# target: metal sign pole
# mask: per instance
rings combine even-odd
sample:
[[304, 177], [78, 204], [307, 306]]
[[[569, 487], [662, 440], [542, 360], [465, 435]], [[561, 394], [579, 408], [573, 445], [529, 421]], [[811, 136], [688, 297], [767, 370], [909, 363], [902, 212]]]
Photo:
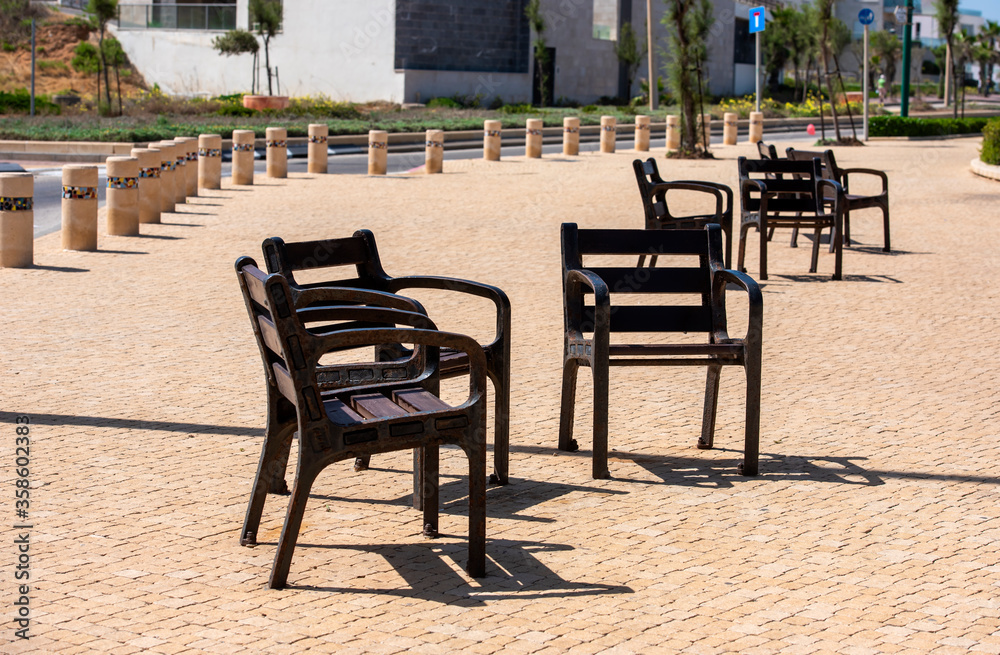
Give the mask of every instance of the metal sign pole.
[[862, 85], [863, 93], [863, 141], [867, 142], [869, 138], [869, 82], [870, 78], [869, 71], [869, 27], [866, 23], [864, 27], [863, 56], [864, 61]]
[[761, 32], [756, 32], [755, 78], [755, 111], [760, 113], [761, 107], [761, 75], [762, 61]]

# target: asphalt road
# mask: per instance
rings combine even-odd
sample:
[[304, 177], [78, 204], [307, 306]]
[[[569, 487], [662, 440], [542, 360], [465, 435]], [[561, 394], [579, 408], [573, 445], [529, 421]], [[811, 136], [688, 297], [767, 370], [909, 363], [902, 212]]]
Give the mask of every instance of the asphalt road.
[[[35, 173], [34, 238], [61, 230], [61, 170], [49, 170]], [[361, 148], [349, 148], [328, 157], [328, 174], [367, 174], [367, 153]], [[388, 153], [388, 174], [400, 174], [424, 165], [424, 151], [404, 153]], [[444, 150], [445, 160], [456, 160], [482, 157], [482, 149], [478, 148]], [[806, 140], [810, 138], [805, 131], [795, 132], [783, 132], [765, 135], [768, 141]], [[307, 172], [307, 158], [295, 157], [288, 160], [288, 172]], [[106, 179], [104, 167], [99, 165], [99, 206], [103, 207], [106, 194]], [[502, 147], [502, 156], [524, 155], [524, 145]], [[580, 143], [580, 152], [593, 152], [599, 150], [599, 141]], [[543, 154], [561, 154], [561, 144], [555, 143], [543, 146]], [[651, 151], [663, 151], [666, 142], [662, 139], [651, 139]], [[262, 175], [266, 173], [266, 162], [259, 158], [255, 163], [255, 172]], [[616, 148], [626, 150], [633, 147], [632, 140], [619, 140]], [[231, 164], [224, 161], [222, 175], [227, 178], [231, 173]], [[722, 137], [713, 137], [712, 143], [721, 145]]]

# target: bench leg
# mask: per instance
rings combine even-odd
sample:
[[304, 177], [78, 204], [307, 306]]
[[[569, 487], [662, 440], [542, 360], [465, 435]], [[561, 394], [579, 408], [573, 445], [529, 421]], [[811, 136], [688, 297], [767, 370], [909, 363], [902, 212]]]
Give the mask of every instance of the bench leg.
[[[799, 227], [793, 227], [791, 235], [790, 248], [797, 248], [797, 241], [799, 233]], [[798, 214], [801, 215], [801, 213]]]
[[[837, 280], [842, 280], [842, 274], [843, 243], [840, 238], [836, 239], [835, 256], [835, 272], [832, 279]], [[835, 230], [838, 236], [843, 228], [842, 220], [843, 216], [841, 215], [836, 217], [835, 222]]]
[[495, 396], [494, 411], [495, 415], [494, 434], [494, 471], [490, 478], [490, 482], [494, 484], [505, 485], [509, 483], [509, 423], [510, 401], [509, 367], [505, 367], [502, 380], [498, 380], [491, 376]]
[[888, 203], [881, 207], [883, 214], [884, 245], [883, 252], [891, 252], [890, 241], [890, 229], [889, 210]]
[[439, 447], [435, 445], [428, 445], [413, 451], [422, 453], [419, 457], [420, 474], [419, 479], [420, 489], [418, 495], [420, 496], [423, 513], [423, 534], [427, 537], [437, 537], [439, 524]]
[[767, 240], [761, 236], [760, 243], [760, 280], [767, 280]]
[[738, 249], [738, 255], [737, 270], [746, 273], [745, 262], [745, 257], [746, 239], [750, 224], [742, 224], [740, 227], [740, 231]]
[[558, 449], [564, 451], [575, 452], [579, 449], [578, 444], [573, 438], [575, 396], [579, 365], [576, 360], [567, 360], [564, 364], [561, 398], [560, 427]]
[[477, 578], [486, 576], [485, 556], [486, 540], [486, 463], [485, 440], [485, 415], [476, 427], [478, 434], [466, 451], [470, 463], [469, 480], [469, 557], [466, 569], [469, 575]]
[[312, 485], [320, 470], [302, 466], [300, 458], [300, 465], [295, 480], [287, 513], [280, 537], [269, 582], [270, 589], [281, 589], [285, 587], [294, 549], [296, 544], [310, 490]]
[[[811, 273], [816, 273], [818, 268], [818, 262], [822, 229], [823, 228], [817, 228], [815, 232], [812, 251], [811, 264], [809, 271]], [[839, 237], [835, 234], [831, 236], [831, 242]]]
[[716, 423], [718, 396], [722, 365], [712, 364], [708, 366], [703, 413], [702, 435], [698, 441], [698, 449], [711, 449], [714, 444], [714, 435]]
[[599, 361], [592, 362], [594, 386], [593, 420], [594, 424], [593, 437], [593, 458], [592, 475], [594, 479], [606, 479], [610, 477], [608, 466], [609, 403], [609, 369], [607, 357], [601, 359], [598, 355]]
[[286, 426], [285, 430], [270, 437], [265, 437], [257, 472], [254, 479], [251, 495], [240, 537], [240, 544], [246, 546], [254, 546], [267, 494], [277, 478], [284, 486], [284, 476], [291, 442], [296, 426]]
[[747, 352], [747, 359], [745, 370], [747, 378], [746, 391], [746, 422], [745, 429], [744, 462], [740, 467], [740, 471], [743, 475], [752, 476], [758, 475], [760, 412], [761, 368], [761, 353], [757, 352]]

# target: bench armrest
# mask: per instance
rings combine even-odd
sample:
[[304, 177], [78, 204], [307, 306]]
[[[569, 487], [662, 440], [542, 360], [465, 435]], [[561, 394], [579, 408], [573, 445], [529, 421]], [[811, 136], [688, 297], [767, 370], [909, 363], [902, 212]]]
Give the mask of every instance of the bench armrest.
[[674, 182], [682, 184], [692, 184], [717, 190], [726, 196], [726, 213], [732, 215], [734, 195], [731, 187], [725, 184], [708, 181], [680, 180]]
[[[749, 308], [749, 318], [747, 332], [742, 340], [750, 346], [759, 346], [761, 340], [763, 305], [762, 293], [759, 284], [746, 274], [730, 269], [715, 269], [713, 273], [713, 296], [719, 300], [716, 306], [724, 313], [725, 303], [721, 301], [724, 297], [727, 284], [732, 283], [742, 288], [748, 294]], [[716, 342], [732, 341], [727, 332], [719, 331], [713, 336]], [[717, 321], [717, 325], [725, 325], [724, 321]]]
[[876, 176], [880, 178], [882, 183], [882, 189], [881, 193], [887, 193], [888, 189], [888, 179], [885, 172], [873, 169], [861, 168], [841, 169], [841, 178], [845, 194], [849, 188], [849, 176], [852, 174], [859, 174]]
[[[826, 202], [833, 202], [833, 213], [839, 217], [844, 207], [844, 188], [836, 181], [824, 178], [816, 179], [819, 208], [822, 209]], [[833, 192], [833, 196], [826, 196], [823, 191], [823, 187], [829, 187]], [[837, 229], [837, 235], [841, 234], [839, 223]]]
[[489, 350], [501, 347], [509, 354], [510, 348], [510, 340], [511, 306], [507, 295], [500, 289], [494, 286], [462, 279], [434, 276], [405, 276], [393, 278], [389, 281], [389, 287], [394, 294], [403, 289], [417, 288], [447, 290], [473, 295], [491, 300], [495, 304], [497, 313], [495, 339], [484, 347]]
[[[596, 274], [589, 270], [583, 269], [568, 269], [565, 274], [565, 287], [566, 325], [567, 333], [582, 339], [582, 333], [591, 331], [608, 336], [610, 324], [610, 301], [609, 290], [605, 282]], [[587, 287], [594, 295], [595, 319], [592, 331], [589, 325], [584, 325], [584, 316], [580, 315], [574, 316], [570, 308], [583, 306], [583, 291], [580, 287]]]
[[721, 191], [711, 185], [693, 181], [671, 181], [656, 183], [650, 187], [648, 193], [652, 197], [664, 194], [671, 190], [683, 190], [692, 191], [710, 194], [714, 196], [716, 201], [716, 209], [715, 214], [719, 216], [723, 215], [723, 200]]
[[314, 357], [310, 364], [315, 371], [323, 354], [344, 349], [369, 346], [377, 346], [388, 343], [401, 343], [432, 348], [428, 355], [428, 365], [437, 366], [437, 348], [448, 348], [462, 351], [468, 354], [470, 369], [470, 396], [462, 406], [470, 405], [480, 398], [485, 397], [487, 373], [486, 356], [482, 346], [475, 340], [465, 335], [455, 333], [415, 328], [362, 328], [338, 331], [332, 334], [314, 337]]

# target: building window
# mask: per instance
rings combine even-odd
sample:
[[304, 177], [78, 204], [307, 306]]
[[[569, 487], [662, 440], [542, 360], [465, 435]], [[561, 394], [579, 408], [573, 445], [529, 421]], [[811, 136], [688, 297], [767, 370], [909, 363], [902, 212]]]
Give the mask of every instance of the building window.
[[593, 38], [601, 40], [617, 41], [618, 10], [618, 0], [593, 0]]
[[756, 60], [756, 39], [755, 35], [749, 33], [749, 19], [735, 18], [734, 56], [734, 63], [739, 64], [755, 64]]

